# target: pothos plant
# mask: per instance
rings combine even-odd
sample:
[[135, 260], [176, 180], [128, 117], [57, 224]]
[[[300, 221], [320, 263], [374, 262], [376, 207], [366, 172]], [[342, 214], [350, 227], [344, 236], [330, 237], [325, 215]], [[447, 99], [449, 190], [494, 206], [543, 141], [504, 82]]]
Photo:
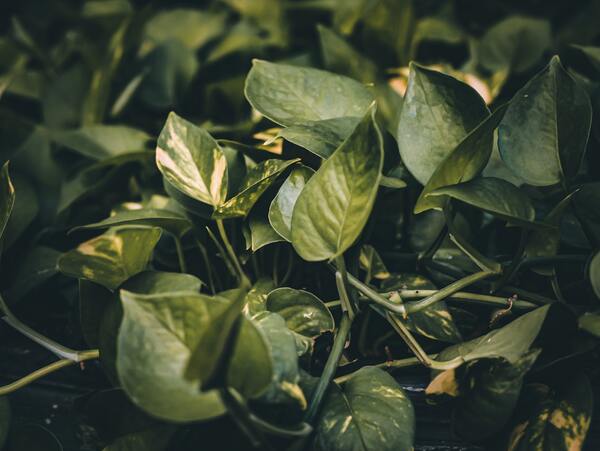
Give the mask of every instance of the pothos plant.
[[[581, 450], [592, 419], [593, 397], [589, 376], [597, 374], [597, 367], [585, 364], [600, 335], [600, 319], [591, 290], [600, 295], [599, 225], [597, 173], [585, 162], [593, 112], [587, 90], [555, 57], [507, 103], [490, 110], [477, 91], [452, 76], [412, 63], [398, 116], [390, 114], [375, 87], [338, 74], [311, 68], [255, 60], [245, 82], [245, 96], [254, 110], [272, 123], [268, 140], [294, 143], [292, 152], [259, 153], [247, 144], [221, 139], [175, 113], [169, 114], [155, 146], [155, 163], [163, 182], [160, 190], [149, 176], [131, 181], [137, 196], [115, 205], [109, 217], [71, 230], [82, 243], [58, 257], [59, 271], [78, 280], [81, 324], [89, 350], [76, 352], [25, 326], [5, 303], [1, 303], [5, 322], [61, 357], [58, 361], [1, 390], [3, 395], [61, 367], [97, 358], [115, 388], [112, 407], [134, 425], [114, 434], [106, 449], [178, 450], [193, 426], [228, 419], [237, 425], [237, 448], [304, 450], [410, 450], [415, 440], [415, 408], [395, 377], [420, 365], [431, 371], [426, 391], [429, 402], [449, 404], [454, 432], [464, 440], [512, 450]], [[564, 267], [584, 262], [591, 282], [588, 298], [575, 298], [559, 284]], [[5, 231], [18, 191], [12, 186], [9, 162], [2, 168], [1, 231]], [[402, 210], [403, 223], [390, 225]]]

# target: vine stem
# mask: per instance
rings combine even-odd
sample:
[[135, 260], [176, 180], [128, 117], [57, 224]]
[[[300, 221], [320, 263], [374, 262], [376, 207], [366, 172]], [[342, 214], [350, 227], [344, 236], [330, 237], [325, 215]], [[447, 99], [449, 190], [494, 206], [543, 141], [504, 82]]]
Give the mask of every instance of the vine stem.
[[239, 283], [242, 287], [247, 288], [251, 286], [250, 282], [248, 278], [243, 270], [232, 245], [227, 235], [224, 225], [223, 221], [219, 219], [216, 221], [218, 230], [228, 255], [230, 260], [234, 266], [237, 273]]
[[187, 273], [187, 266], [185, 261], [185, 257], [182, 245], [181, 240], [178, 236], [174, 236], [174, 240], [176, 249], [176, 253], [177, 253], [180, 270], [183, 273]]
[[[389, 360], [378, 364], [372, 365], [368, 365], [370, 366], [382, 369], [391, 369], [406, 368], [420, 365], [421, 364], [420, 360], [416, 357], [410, 357], [405, 359]], [[337, 384], [342, 384], [346, 382], [354, 376], [355, 372], [353, 372], [334, 379]], [[437, 357], [437, 354], [431, 354], [427, 356], [432, 360]]]
[[[507, 301], [507, 297], [480, 294], [476, 293], [464, 292], [459, 291], [448, 296], [447, 299], [451, 299], [457, 301], [469, 301], [468, 304], [475, 303], [486, 305], [502, 307], [506, 307]], [[441, 290], [420, 290], [398, 290], [397, 292], [403, 299], [425, 298], [430, 297]], [[513, 309], [526, 310], [533, 309], [539, 306], [538, 304], [525, 300], [518, 300], [513, 303]], [[407, 302], [406, 305], [409, 306], [412, 304]]]
[[352, 322], [347, 312], [343, 312], [340, 325], [335, 337], [333, 345], [322, 374], [318, 382], [317, 386], [311, 399], [305, 417], [305, 422], [311, 424], [319, 413], [324, 397], [336, 371], [351, 328]]
[[403, 323], [395, 316], [388, 312], [386, 314], [386, 318], [398, 334], [405, 342], [409, 348], [415, 355], [418, 360], [425, 366], [431, 369], [442, 370], [446, 370], [456, 368], [464, 363], [464, 359], [460, 356], [448, 361], [437, 361], [432, 359], [423, 349], [418, 342]]
[[[37, 370], [11, 383], [0, 387], [0, 396], [4, 396], [28, 385], [37, 380], [62, 368], [76, 364], [76, 361], [67, 359], [61, 359]], [[99, 358], [99, 350], [82, 351], [80, 355], [79, 363], [85, 361]]]

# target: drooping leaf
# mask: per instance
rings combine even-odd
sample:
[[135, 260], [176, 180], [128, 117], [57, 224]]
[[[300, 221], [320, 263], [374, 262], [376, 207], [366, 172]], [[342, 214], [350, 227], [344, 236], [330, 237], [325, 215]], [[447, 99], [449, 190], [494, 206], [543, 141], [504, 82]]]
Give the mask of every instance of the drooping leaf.
[[268, 214], [269, 221], [273, 229], [282, 237], [287, 241], [291, 241], [291, 227], [293, 210], [299, 195], [309, 179], [314, 174], [313, 170], [305, 166], [299, 166], [291, 171], [289, 175], [280, 188], [277, 194], [271, 203]]
[[140, 272], [145, 268], [160, 237], [162, 231], [158, 228], [142, 227], [123, 227], [110, 229], [102, 235], [80, 244], [77, 248], [62, 255], [57, 263], [61, 272], [74, 277], [83, 278], [100, 284], [110, 289], [114, 290], [130, 277]]
[[483, 67], [492, 72], [503, 70], [522, 72], [529, 70], [539, 62], [545, 51], [551, 47], [552, 41], [550, 24], [547, 20], [516, 16], [511, 16], [490, 27], [482, 38], [478, 50], [478, 61]]
[[503, 117], [507, 106], [505, 105], [496, 110], [467, 135], [449, 155], [439, 164], [429, 179], [418, 199], [414, 209], [415, 214], [421, 213], [432, 208], [442, 208], [445, 202], [443, 198], [429, 197], [427, 195], [438, 188], [463, 182], [467, 182], [480, 174], [488, 163], [493, 147], [494, 130], [496, 129]]
[[79, 129], [57, 132], [51, 135], [52, 139], [59, 144], [71, 149], [86, 157], [96, 160], [101, 160], [131, 152], [136, 152], [146, 150], [151, 137], [144, 131], [123, 125], [91, 125]]
[[302, 125], [307, 122], [351, 116], [362, 117], [374, 99], [367, 89], [358, 82], [349, 78], [312, 68], [298, 67], [259, 60], [253, 60], [253, 66], [246, 79], [245, 93], [248, 100], [253, 107], [269, 119], [283, 126]]
[[289, 167], [300, 160], [286, 160], [269, 159], [258, 164], [248, 171], [247, 175], [242, 184], [240, 192], [216, 208], [213, 214], [213, 219], [222, 219], [247, 216], [251, 209], [268, 187], [274, 182], [277, 177]]
[[353, 132], [347, 139], [308, 181], [297, 200], [293, 211], [291, 232], [292, 244], [301, 257], [310, 261], [330, 259], [340, 255], [353, 244], [360, 234], [369, 216], [377, 193], [383, 162], [382, 138], [374, 119], [374, 109], [370, 109]]
[[544, 451], [581, 451], [591, 423], [594, 397], [589, 380], [584, 374], [580, 373], [569, 378], [554, 390], [543, 384], [533, 384], [524, 388], [525, 393], [518, 409], [515, 424], [508, 439], [507, 448], [513, 451], [524, 451], [534, 449]]
[[408, 85], [400, 115], [396, 136], [402, 160], [410, 172], [424, 186], [440, 164], [465, 137], [470, 132], [488, 116], [489, 112], [483, 100], [474, 89], [450, 76], [411, 63]]
[[332, 331], [335, 325], [330, 311], [320, 299], [310, 292], [284, 287], [273, 290], [269, 293], [266, 302], [266, 308], [270, 311], [278, 314], [284, 319], [287, 326], [292, 331], [310, 338], [315, 338], [327, 331]]
[[175, 236], [180, 237], [190, 230], [192, 226], [191, 222], [184, 216], [169, 210], [162, 209], [142, 208], [143, 209], [126, 210], [122, 210], [101, 221], [94, 223], [76, 227], [71, 231], [80, 230], [86, 230], [103, 229], [117, 226], [130, 225], [148, 226], [159, 227]]
[[535, 212], [531, 200], [518, 188], [504, 180], [491, 177], [471, 179], [471, 181], [443, 187], [430, 192], [428, 196], [447, 196], [466, 203], [507, 221], [522, 223], [531, 223], [535, 218]]
[[222, 150], [216, 141], [203, 129], [194, 125], [173, 113], [170, 113], [158, 139], [156, 151], [156, 162], [159, 169], [168, 182], [180, 191], [201, 202], [214, 206], [221, 205], [225, 200], [227, 193], [227, 160]]
[[584, 155], [591, 125], [591, 106], [589, 98], [585, 91], [566, 71], [562, 66], [559, 58], [555, 56], [547, 67], [515, 94], [499, 128], [499, 146], [501, 157], [510, 169], [529, 184], [539, 186], [552, 185], [575, 176], [579, 169]]
[[364, 367], [357, 371], [342, 387], [332, 386], [324, 404], [321, 416], [315, 428], [315, 437], [313, 447], [314, 451], [340, 451], [350, 449], [364, 451], [373, 451], [410, 450], [413, 446], [415, 423], [415, 416], [412, 404], [396, 381], [387, 373], [375, 367]]

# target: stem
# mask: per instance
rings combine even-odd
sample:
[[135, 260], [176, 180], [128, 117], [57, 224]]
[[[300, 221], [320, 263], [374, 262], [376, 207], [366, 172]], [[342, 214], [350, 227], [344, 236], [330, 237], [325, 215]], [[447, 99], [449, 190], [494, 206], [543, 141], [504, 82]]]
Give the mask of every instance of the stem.
[[96, 356], [90, 358], [97, 358], [98, 351], [96, 350], [77, 351], [62, 345], [54, 341], [32, 329], [17, 318], [14, 315], [7, 306], [2, 297], [0, 295], [0, 311], [4, 312], [3, 320], [13, 328], [56, 355], [61, 358], [75, 362], [80, 362], [89, 359], [89, 355]]
[[523, 255], [525, 251], [526, 246], [529, 235], [529, 231], [526, 229], [522, 229], [521, 232], [518, 247], [509, 266], [503, 271], [503, 275], [492, 285], [492, 292], [494, 292], [507, 283], [512, 279], [518, 270], [521, 264]]
[[351, 320], [353, 320], [356, 314], [356, 308], [351, 300], [347, 290], [348, 279], [348, 275], [345, 264], [344, 257], [340, 256], [336, 258], [336, 263], [338, 270], [335, 274], [336, 285], [340, 298], [342, 310], [348, 314]]
[[431, 369], [442, 370], [452, 369], [457, 367], [464, 363], [464, 359], [460, 356], [448, 361], [436, 361], [430, 358], [428, 354], [423, 349], [418, 342], [402, 322], [396, 317], [388, 312], [386, 314], [386, 318], [391, 325], [405, 342], [411, 351], [415, 354], [417, 359], [425, 366]]
[[250, 282], [248, 278], [244, 272], [235, 252], [234, 249], [229, 240], [222, 220], [216, 220], [217, 224], [218, 230], [225, 247], [230, 259], [236, 270], [239, 282], [242, 287], [247, 288], [251, 286]]
[[319, 412], [326, 392], [331, 382], [336, 371], [348, 336], [351, 328], [352, 321], [346, 312], [342, 316], [340, 326], [335, 337], [331, 352], [327, 360], [325, 367], [312, 397], [310, 401], [308, 409], [305, 416], [305, 422], [312, 424]]
[[174, 240], [179, 263], [180, 271], [183, 273], [187, 273], [187, 267], [186, 265], [184, 252], [182, 246], [181, 240], [178, 236], [174, 236]]
[[[43, 367], [16, 381], [0, 387], [0, 396], [4, 396], [28, 385], [37, 380], [62, 368], [69, 366], [74, 365], [78, 362], [68, 359], [62, 359]], [[87, 360], [97, 359], [99, 357], [99, 353], [96, 349], [95, 351], [86, 351], [85, 355], [81, 354], [79, 362], [80, 362]]]
[[212, 294], [216, 294], [215, 282], [214, 282], [212, 274], [213, 272], [208, 256], [206, 249], [198, 239], [196, 239], [196, 243], [201, 252], [202, 256], [206, 269], [208, 277], [208, 280]]
[[443, 242], [448, 232], [448, 226], [445, 224], [440, 231], [440, 232], [436, 238], [431, 244], [429, 248], [419, 257], [419, 260], [428, 259], [432, 258], [437, 251], [440, 246]]
[[349, 284], [355, 288], [362, 294], [368, 298], [373, 302], [382, 306], [388, 310], [398, 314], [404, 317], [406, 316], [406, 310], [404, 305], [400, 303], [396, 303], [389, 300], [373, 289], [366, 285], [356, 278], [350, 274], [347, 274], [347, 280]]
[[[475, 293], [463, 292], [457, 292], [447, 297], [447, 299], [464, 301], [465, 300], [484, 305], [489, 305], [501, 307], [506, 307], [508, 298], [499, 296], [485, 295]], [[397, 293], [404, 299], [424, 298], [429, 297], [437, 293], [440, 290], [399, 290]], [[517, 310], [524, 310], [535, 309], [538, 305], [536, 303], [524, 300], [518, 300], [513, 302], [513, 308]], [[411, 302], [405, 305], [410, 306]]]
[[485, 270], [470, 275], [452, 283], [428, 297], [420, 301], [406, 305], [406, 313], [414, 313], [422, 310], [444, 299], [457, 292], [463, 288], [478, 281], [494, 275], [496, 273]]
[[[373, 365], [368, 365], [375, 367], [383, 369], [394, 369], [411, 367], [419, 365], [422, 362], [416, 357], [404, 358], [406, 359], [391, 360], [377, 364]], [[342, 384], [352, 378], [355, 372], [353, 372], [334, 379], [335, 383]], [[432, 354], [427, 356], [432, 360], [437, 357], [437, 354]]]
[[270, 451], [275, 451], [267, 441], [262, 432], [256, 428], [250, 417], [249, 412], [239, 394], [232, 389], [226, 388], [221, 391], [221, 398], [226, 407], [228, 412], [241, 431], [246, 435], [250, 442], [252, 447], [255, 448]]
[[456, 227], [454, 226], [450, 204], [448, 203], [443, 209], [447, 225], [451, 240], [482, 270], [490, 272], [499, 273], [502, 269], [500, 264], [490, 259], [482, 254], [473, 246], [464, 239]]
[[233, 277], [237, 278], [238, 275], [227, 253], [211, 229], [207, 225], [206, 229], [210, 237], [214, 243], [218, 250], [220, 255], [222, 258], [228, 270]]

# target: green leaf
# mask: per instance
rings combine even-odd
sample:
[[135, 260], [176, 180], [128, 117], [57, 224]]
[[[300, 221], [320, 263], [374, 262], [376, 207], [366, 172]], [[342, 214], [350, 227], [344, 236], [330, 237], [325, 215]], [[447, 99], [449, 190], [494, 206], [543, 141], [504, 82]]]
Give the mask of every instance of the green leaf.
[[428, 197], [429, 193], [441, 187], [468, 181], [478, 176], [486, 166], [490, 158], [493, 147], [494, 132], [504, 115], [508, 106], [504, 105], [496, 110], [493, 114], [489, 116], [467, 135], [458, 145], [437, 167], [429, 179], [420, 195], [414, 208], [414, 213], [418, 214], [433, 208], [443, 208], [445, 202], [444, 198]]
[[600, 314], [597, 312], [589, 312], [584, 314], [579, 317], [578, 322], [579, 328], [592, 335], [596, 337], [600, 338]]
[[474, 89], [450, 76], [411, 63], [408, 84], [399, 120], [396, 136], [402, 160], [410, 172], [421, 184], [425, 185], [437, 168], [459, 143], [489, 115], [485, 102]]
[[592, 110], [590, 100], [586, 92], [563, 68], [559, 58], [555, 55], [547, 67], [515, 94], [499, 128], [499, 146], [501, 157], [511, 170], [530, 185], [541, 186], [552, 185], [574, 177], [578, 171], [584, 155], [591, 125]]
[[467, 182], [448, 186], [436, 189], [427, 195], [432, 196], [447, 196], [466, 203], [507, 221], [527, 224], [533, 222], [535, 218], [535, 211], [531, 201], [521, 190], [510, 183], [503, 180], [491, 177], [484, 178], [480, 177]]
[[118, 226], [130, 225], [149, 226], [158, 227], [178, 237], [182, 236], [191, 229], [192, 225], [189, 219], [182, 215], [166, 209], [143, 208], [141, 209], [117, 211], [110, 217], [98, 222], [76, 227], [70, 231], [102, 229]]
[[251, 105], [270, 120], [284, 126], [303, 125], [308, 122], [349, 116], [362, 117], [374, 99], [367, 89], [358, 82], [349, 78], [316, 69], [279, 64], [255, 59], [246, 80], [245, 93]]
[[192, 351], [200, 341], [204, 329], [209, 323], [211, 319], [207, 306], [212, 300], [205, 302], [205, 296], [189, 293], [170, 293], [150, 295], [140, 295], [121, 290], [124, 315], [118, 336], [117, 355], [117, 370], [122, 387], [135, 404], [150, 414], [162, 419], [177, 422], [203, 420], [220, 416], [226, 412], [216, 389], [206, 392], [199, 391], [200, 381], [185, 379], [184, 374]]
[[360, 266], [367, 274], [367, 283], [373, 278], [381, 280], [385, 280], [390, 277], [390, 273], [387, 268], [381, 257], [374, 247], [370, 245], [363, 245], [360, 252], [359, 261]]
[[250, 247], [253, 253], [255, 252], [263, 247], [276, 242], [285, 241], [274, 229], [266, 216], [265, 212], [255, 209], [250, 212], [248, 220], [248, 224], [250, 232]]
[[251, 317], [266, 310], [267, 295], [275, 288], [274, 282], [270, 279], [266, 278], [259, 278], [252, 287], [245, 297], [244, 306], [244, 312]]
[[2, 396], [0, 399], [0, 448], [3, 448], [7, 438], [11, 421], [11, 411], [10, 406], [8, 400], [6, 396]]
[[343, 451], [347, 450], [376, 451], [409, 450], [413, 447], [415, 423], [415, 416], [412, 404], [394, 378], [385, 372], [375, 367], [364, 367], [359, 370], [340, 388], [336, 385], [332, 386], [323, 406], [322, 413], [315, 428], [315, 437], [313, 447], [314, 451]]
[[258, 164], [249, 170], [240, 189], [241, 191], [221, 205], [217, 206], [213, 215], [213, 219], [222, 219], [247, 216], [254, 205], [262, 195], [276, 179], [276, 178], [290, 166], [298, 162], [299, 159], [285, 161], [276, 159], [269, 159]]
[[160, 237], [162, 231], [158, 228], [140, 227], [123, 227], [109, 230], [102, 235], [80, 244], [77, 248], [62, 255], [57, 263], [61, 272], [72, 277], [83, 278], [100, 284], [112, 290], [116, 289], [127, 279], [145, 269], [152, 255], [153, 250]]
[[8, 169], [9, 162], [6, 162], [2, 167], [0, 174], [1, 195], [0, 208], [0, 238], [3, 238], [8, 223], [15, 203], [15, 189], [11, 181]]
[[525, 388], [523, 398], [518, 408], [515, 424], [508, 440], [507, 449], [518, 451], [528, 451], [533, 449], [543, 451], [579, 451], [583, 449], [584, 442], [591, 423], [593, 408], [594, 397], [590, 382], [584, 374], [580, 373], [569, 377], [556, 389], [540, 384], [533, 384]]
[[292, 125], [281, 130], [277, 136], [285, 139], [290, 142], [306, 149], [318, 156], [324, 159], [329, 158], [332, 154], [352, 132], [360, 121], [360, 117], [340, 117], [315, 121], [308, 121], [302, 124]]
[[160, 12], [152, 17], [146, 24], [144, 30], [144, 37], [145, 41], [141, 51], [144, 53], [156, 45], [171, 40], [178, 40], [188, 48], [192, 50], [196, 50], [202, 47], [209, 42], [223, 33], [225, 26], [226, 15], [222, 13], [214, 13], [202, 11], [195, 9], [178, 8]]
[[256, 325], [265, 334], [273, 361], [273, 381], [259, 400], [271, 404], [288, 404], [297, 405], [304, 411], [308, 405], [303, 392], [298, 384], [300, 379], [295, 339], [292, 333], [286, 326], [284, 319], [276, 313], [264, 312], [257, 315], [255, 319]]
[[592, 259], [589, 266], [589, 276], [592, 287], [597, 297], [600, 298], [600, 252], [597, 252]]
[[270, 311], [278, 314], [284, 319], [287, 326], [291, 331], [310, 338], [316, 338], [323, 333], [329, 331], [333, 331], [335, 326], [333, 318], [329, 310], [319, 298], [310, 292], [284, 287], [273, 290], [269, 293], [266, 302], [266, 308]]
[[513, 364], [499, 359], [486, 359], [478, 362], [468, 370], [464, 380], [460, 382], [461, 390], [460, 396], [453, 410], [453, 425], [455, 433], [460, 437], [471, 442], [480, 441], [501, 431], [511, 417], [517, 404], [523, 383], [523, 378], [533, 365], [542, 350], [534, 350], [527, 353]]
[[287, 241], [291, 241], [291, 232], [292, 216], [295, 204], [300, 194], [307, 182], [314, 173], [313, 170], [305, 166], [301, 166], [293, 169], [287, 178], [281, 186], [277, 194], [271, 203], [268, 214], [269, 221], [273, 229], [282, 237]]
[[56, 132], [51, 135], [52, 139], [57, 143], [73, 150], [86, 157], [96, 160], [100, 160], [128, 153], [146, 150], [151, 137], [145, 131], [122, 125], [103, 125], [97, 124], [84, 127], [79, 129], [66, 131]]
[[5, 228], [4, 245], [8, 248], [19, 238], [31, 224], [38, 215], [39, 211], [39, 199], [35, 189], [29, 178], [19, 173], [13, 173], [11, 179], [14, 186], [14, 203], [9, 220]]
[[466, 342], [451, 346], [442, 351], [436, 359], [442, 361], [451, 359], [457, 356], [462, 356], [465, 362], [488, 358], [502, 358], [512, 364], [516, 363], [530, 348], [540, 332], [551, 306], [546, 304], [514, 320], [507, 325], [499, 329], [495, 329], [485, 335]]
[[291, 232], [292, 244], [302, 258], [311, 261], [330, 259], [340, 255], [352, 245], [360, 234], [371, 212], [378, 189], [383, 161], [382, 137], [374, 119], [375, 111], [372, 107], [346, 140], [308, 181], [297, 200], [293, 211]]
[[169, 113], [166, 123], [158, 138], [156, 153], [156, 162], [159, 169], [168, 182], [180, 191], [197, 200], [213, 206], [221, 205], [225, 200], [227, 193], [227, 160], [222, 150], [216, 141], [203, 129], [194, 125], [173, 113]]
[[[458, 343], [462, 341], [462, 336], [445, 302], [441, 301], [434, 304], [418, 312], [412, 313], [406, 319], [397, 314], [396, 317], [404, 323], [408, 329], [428, 338], [453, 343]], [[415, 290], [421, 290], [436, 289], [436, 286], [430, 281], [424, 277], [414, 274], [401, 274], [392, 276], [382, 282], [382, 290], [391, 291], [402, 289]], [[381, 310], [375, 309], [379, 312], [384, 314]]]
[[534, 67], [541, 59], [545, 51], [552, 47], [551, 24], [546, 20], [517, 16], [510, 16], [488, 29], [482, 38], [477, 51], [479, 64], [489, 71], [494, 72], [505, 70], [517, 72], [524, 72]]

